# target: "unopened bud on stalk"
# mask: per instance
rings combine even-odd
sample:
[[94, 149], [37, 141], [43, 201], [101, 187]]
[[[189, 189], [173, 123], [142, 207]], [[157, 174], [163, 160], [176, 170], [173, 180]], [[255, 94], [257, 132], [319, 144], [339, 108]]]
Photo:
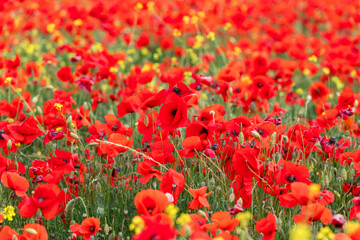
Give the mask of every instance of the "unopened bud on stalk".
[[36, 109], [39, 114], [42, 115], [43, 112], [41, 107], [37, 106]]
[[261, 138], [260, 134], [256, 131], [251, 131], [251, 132], [253, 136], [254, 137], [259, 140], [261, 140]]
[[345, 169], [346, 168], [342, 168], [340, 172], [340, 176], [344, 179], [342, 180], [347, 180], [347, 173]]
[[107, 223], [106, 223], [104, 228], [104, 232], [107, 236], [109, 233], [110, 229]]
[[32, 235], [35, 235], [39, 233], [34, 229], [32, 228], [28, 228], [24, 230], [26, 231], [26, 232]]
[[281, 156], [279, 152], [278, 151], [275, 155], [275, 159], [276, 165], [279, 161]]
[[198, 211], [198, 213], [202, 216], [200, 217], [207, 218], [207, 216], [205, 212], [201, 210]]
[[32, 101], [35, 105], [38, 101], [39, 96], [38, 95], [34, 97], [33, 96]]
[[9, 151], [12, 147], [12, 141], [9, 139], [7, 142], [7, 148]]
[[78, 140], [80, 140], [80, 138], [77, 134], [73, 133], [70, 133], [70, 135], [74, 138]]
[[77, 198], [70, 200], [67, 204], [65, 210], [67, 212], [71, 211], [74, 207], [77, 200]]
[[330, 183], [329, 177], [326, 175], [325, 174], [324, 179], [325, 186], [328, 186]]
[[356, 109], [358, 107], [359, 103], [360, 102], [356, 99], [354, 103], [354, 108]]
[[229, 196], [229, 200], [230, 202], [234, 202], [235, 200], [235, 194], [233, 193], [232, 192]]
[[99, 145], [99, 142], [91, 141], [93, 142], [89, 143], [90, 146], [94, 146]]
[[275, 144], [276, 142], [276, 133], [274, 132], [271, 136], [271, 146]]
[[84, 107], [85, 110], [89, 110], [91, 108], [89, 103], [86, 101], [83, 103]]
[[237, 204], [241, 205], [242, 207], [243, 205], [243, 201], [241, 197], [237, 200]]
[[72, 116], [69, 116], [66, 122], [66, 125], [69, 129], [71, 127], [72, 121]]
[[239, 137], [239, 141], [240, 145], [243, 145], [244, 141], [244, 136], [243, 132], [240, 132]]
[[18, 240], [18, 239], [15, 234], [14, 236], [13, 234], [12, 239], [13, 240]]
[[286, 143], [290, 140], [289, 139], [286, 135], [282, 135], [282, 140], [285, 144]]

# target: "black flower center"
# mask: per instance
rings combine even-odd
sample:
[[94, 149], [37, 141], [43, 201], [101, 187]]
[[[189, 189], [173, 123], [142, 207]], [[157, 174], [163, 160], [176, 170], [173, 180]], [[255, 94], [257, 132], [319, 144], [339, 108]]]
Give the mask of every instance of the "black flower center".
[[286, 175], [286, 180], [290, 182], [291, 183], [295, 182], [297, 180], [295, 176], [293, 175], [288, 175], [287, 177]]

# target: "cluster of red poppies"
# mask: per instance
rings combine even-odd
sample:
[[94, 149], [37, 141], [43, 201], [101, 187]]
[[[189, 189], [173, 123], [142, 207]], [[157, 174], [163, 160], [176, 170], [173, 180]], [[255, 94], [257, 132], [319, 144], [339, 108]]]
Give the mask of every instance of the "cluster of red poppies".
[[[73, 239], [127, 239], [206, 239], [227, 240], [260, 238], [265, 239], [360, 239], [360, 151], [357, 140], [360, 136], [360, 68], [360, 2], [349, 0], [246, 0], [182, 1], [142, 0], [138, 1], [102, 0], [2, 0], [0, 4], [0, 52], [0, 175], [2, 186], [0, 209], [0, 239], [43, 240], [67, 235]], [[50, 223], [61, 224], [65, 230], [54, 229]], [[14, 229], [22, 228], [20, 235]]]

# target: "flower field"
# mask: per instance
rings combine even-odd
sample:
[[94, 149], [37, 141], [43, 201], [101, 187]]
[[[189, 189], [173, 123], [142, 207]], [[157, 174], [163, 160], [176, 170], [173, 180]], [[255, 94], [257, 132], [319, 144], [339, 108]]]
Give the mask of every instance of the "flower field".
[[135, 0], [1, 0], [0, 8], [0, 240], [94, 239], [109, 240], [210, 240], [288, 239], [293, 240], [360, 240], [360, 1], [346, 0]]

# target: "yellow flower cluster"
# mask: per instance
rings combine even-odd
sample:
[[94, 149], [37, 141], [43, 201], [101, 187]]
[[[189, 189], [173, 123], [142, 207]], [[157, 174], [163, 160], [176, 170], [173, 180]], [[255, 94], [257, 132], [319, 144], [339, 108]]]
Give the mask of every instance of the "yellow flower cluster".
[[130, 231], [134, 231], [136, 235], [137, 234], [140, 234], [143, 229], [145, 225], [144, 220], [139, 216], [135, 216], [132, 220], [132, 222], [129, 227]]
[[13, 217], [16, 215], [14, 210], [16, 209], [12, 206], [7, 206], [2, 213], [4, 217], [4, 219], [8, 220], [9, 221], [13, 221]]

